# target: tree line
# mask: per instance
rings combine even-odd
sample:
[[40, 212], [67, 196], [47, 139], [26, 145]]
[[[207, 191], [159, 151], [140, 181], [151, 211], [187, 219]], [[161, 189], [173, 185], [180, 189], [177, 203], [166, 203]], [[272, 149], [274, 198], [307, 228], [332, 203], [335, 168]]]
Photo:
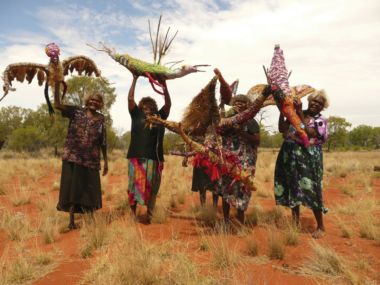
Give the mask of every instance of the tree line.
[[[67, 132], [68, 120], [64, 118], [58, 113], [50, 117], [45, 103], [34, 110], [12, 106], [0, 108], [0, 149], [5, 148], [10, 150], [34, 152], [44, 148], [53, 148], [56, 155], [58, 155], [63, 146]], [[66, 103], [79, 106], [83, 104], [84, 97], [87, 92], [91, 90], [98, 90], [105, 95], [105, 104], [103, 112], [107, 119], [107, 140], [110, 150], [115, 149], [127, 149], [130, 139], [130, 131], [118, 135], [112, 125], [112, 119], [110, 113], [110, 109], [116, 98], [115, 90], [108, 81], [103, 79], [86, 77], [74, 77], [67, 81], [68, 85], [68, 90], [65, 101]], [[325, 146], [328, 151], [333, 150], [345, 150], [376, 149], [380, 149], [380, 127], [374, 127], [363, 125], [351, 128], [351, 123], [340, 117], [332, 116], [328, 118], [330, 136]], [[261, 123], [261, 142], [260, 146], [264, 148], [277, 148], [281, 146], [283, 139], [281, 134], [277, 132], [269, 132]], [[164, 142], [164, 151], [166, 154], [173, 150], [180, 150], [183, 148], [181, 138], [176, 134], [170, 132], [166, 132]]]

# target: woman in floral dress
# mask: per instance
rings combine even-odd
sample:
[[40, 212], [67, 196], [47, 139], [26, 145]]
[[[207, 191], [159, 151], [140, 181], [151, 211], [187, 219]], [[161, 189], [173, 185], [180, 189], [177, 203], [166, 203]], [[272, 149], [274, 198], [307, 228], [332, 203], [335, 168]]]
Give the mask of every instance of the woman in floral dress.
[[[310, 147], [304, 147], [300, 139], [295, 132], [295, 128], [286, 121], [282, 115], [280, 115], [279, 124], [279, 131], [284, 135], [284, 140], [276, 162], [274, 187], [276, 204], [286, 206], [292, 208], [292, 216], [295, 223], [299, 226], [300, 212], [300, 204], [312, 209], [318, 226], [313, 234], [313, 238], [320, 238], [324, 233], [323, 214], [328, 211], [324, 206], [322, 196], [323, 162], [322, 144], [325, 142], [328, 136], [327, 121], [319, 112], [328, 107], [328, 100], [324, 91], [317, 91], [308, 97], [308, 109], [303, 112], [303, 119], [310, 142]], [[297, 106], [297, 110], [301, 115], [302, 111], [302, 105], [299, 100]]]
[[[250, 171], [254, 176], [257, 156], [257, 148], [260, 142], [260, 129], [258, 124], [254, 119], [252, 119], [241, 125], [234, 126], [229, 130], [222, 134], [223, 138], [223, 147], [233, 153], [237, 157], [239, 162], [243, 169]], [[240, 223], [244, 224], [245, 211], [247, 210], [251, 195], [251, 191], [238, 181], [233, 181], [233, 179], [227, 175], [224, 175], [219, 182], [218, 192], [222, 197], [222, 204], [225, 223], [229, 224], [230, 216], [230, 206], [237, 208], [237, 218]], [[230, 112], [225, 113], [227, 117], [232, 116], [247, 109], [249, 102], [249, 98], [244, 95], [236, 95], [232, 100], [231, 104], [233, 107]]]

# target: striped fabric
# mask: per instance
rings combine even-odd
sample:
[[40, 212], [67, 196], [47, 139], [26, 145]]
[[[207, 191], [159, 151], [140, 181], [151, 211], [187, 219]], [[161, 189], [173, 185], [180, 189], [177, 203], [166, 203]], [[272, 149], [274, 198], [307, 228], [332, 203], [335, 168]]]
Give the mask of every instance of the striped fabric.
[[130, 158], [128, 161], [128, 191], [129, 203], [133, 206], [136, 202], [142, 205], [148, 205], [151, 195], [157, 195], [160, 186], [161, 180], [161, 175], [163, 167], [163, 163], [155, 160], [147, 159], [134, 158]]

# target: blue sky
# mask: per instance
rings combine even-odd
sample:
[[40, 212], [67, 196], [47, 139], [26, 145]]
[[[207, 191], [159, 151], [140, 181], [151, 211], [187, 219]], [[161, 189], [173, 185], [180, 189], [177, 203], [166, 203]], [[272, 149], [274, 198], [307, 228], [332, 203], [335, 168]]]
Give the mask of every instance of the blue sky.
[[[362, 124], [380, 126], [380, 99], [376, 82], [380, 73], [380, 2], [375, 0], [364, 1], [322, 0], [300, 1], [296, 0], [272, 1], [217, 0], [131, 1], [15, 1], [0, 1], [0, 71], [4, 70], [8, 64], [19, 62], [47, 63], [48, 59], [44, 53], [44, 46], [50, 42], [56, 42], [61, 48], [61, 58], [81, 54], [91, 57], [102, 71], [102, 75], [110, 79], [117, 91], [117, 99], [111, 111], [116, 128], [121, 132], [130, 129], [130, 119], [127, 111], [126, 98], [132, 75], [106, 55], [89, 48], [86, 44], [104, 41], [119, 52], [127, 52], [146, 61], [152, 61], [152, 57], [147, 23], [150, 18], [154, 28], [161, 12], [163, 16], [162, 27], [180, 30], [166, 61], [181, 60], [188, 64], [206, 63], [213, 65], [204, 73], [192, 74], [180, 79], [167, 82], [174, 102], [170, 119], [179, 120], [183, 111], [190, 101], [212, 77], [214, 67], [220, 68], [228, 81], [240, 78], [239, 93], [246, 93], [252, 85], [266, 82], [261, 66], [270, 64], [274, 44], [280, 43], [283, 48], [288, 69], [293, 71], [290, 81], [290, 85], [307, 84], [320, 89], [325, 89], [330, 98], [331, 107], [323, 113], [328, 116], [332, 115], [344, 117], [355, 126]], [[43, 102], [43, 88], [33, 84], [15, 83], [16, 91], [10, 94], [2, 101], [0, 106], [15, 105], [34, 109]], [[163, 101], [159, 95], [153, 93], [146, 79], [142, 78], [137, 82], [136, 99], [150, 94], [162, 105]], [[268, 107], [266, 125], [274, 130], [279, 112], [274, 108]]]

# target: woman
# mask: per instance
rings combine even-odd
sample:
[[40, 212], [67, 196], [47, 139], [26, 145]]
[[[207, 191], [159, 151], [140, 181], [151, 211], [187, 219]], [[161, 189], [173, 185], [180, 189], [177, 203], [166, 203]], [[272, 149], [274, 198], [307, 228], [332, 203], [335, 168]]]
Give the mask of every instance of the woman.
[[[254, 176], [257, 157], [257, 151], [260, 141], [260, 129], [258, 124], [254, 118], [241, 125], [235, 126], [222, 134], [223, 138], [223, 147], [228, 150], [229, 150], [238, 157], [239, 162], [245, 170], [250, 170]], [[245, 187], [242, 183], [234, 181], [229, 177], [225, 175], [221, 179], [218, 191], [222, 198], [222, 204], [225, 224], [229, 224], [230, 216], [229, 214], [231, 205], [237, 208], [237, 217], [240, 223], [244, 224], [244, 214], [247, 209], [251, 195], [251, 191]], [[226, 117], [232, 116], [236, 114], [244, 111], [248, 108], [249, 98], [245, 95], [237, 95], [233, 97], [231, 104], [233, 107], [230, 112], [226, 112]]]
[[92, 212], [102, 207], [101, 190], [99, 170], [100, 170], [100, 149], [101, 149], [104, 161], [103, 176], [107, 174], [108, 168], [105, 119], [103, 115], [98, 112], [104, 106], [103, 96], [95, 92], [88, 94], [84, 100], [85, 108], [80, 107], [64, 105], [60, 102], [59, 92], [55, 92], [55, 107], [60, 110], [63, 117], [69, 118], [70, 121], [62, 159], [62, 169], [59, 199], [57, 210], [70, 212], [68, 229], [74, 229], [77, 227], [74, 221], [74, 213], [79, 213]]
[[[215, 192], [215, 185], [216, 183], [212, 181], [209, 174], [207, 174], [207, 168], [203, 167], [199, 165], [194, 165], [193, 168], [192, 182], [192, 186], [191, 188], [192, 192], [199, 192], [200, 204], [202, 206], [204, 206], [206, 202], [206, 191], [208, 190], [212, 192], [213, 205], [216, 209], [218, 202], [218, 196]], [[204, 143], [204, 137], [194, 137], [193, 140], [199, 143]], [[187, 161], [187, 156], [186, 159]]]
[[279, 131], [283, 133], [284, 139], [281, 149], [277, 158], [275, 170], [275, 194], [276, 204], [291, 207], [293, 220], [299, 226], [300, 212], [300, 204], [312, 209], [318, 226], [312, 236], [318, 238], [322, 237], [325, 230], [324, 226], [322, 213], [326, 213], [327, 211], [323, 204], [322, 194], [323, 162], [322, 144], [326, 141], [328, 135], [327, 124], [327, 120], [319, 113], [324, 109], [328, 107], [328, 100], [324, 91], [322, 90], [311, 94], [308, 98], [308, 109], [302, 112], [302, 105], [299, 101], [296, 107], [298, 112], [303, 118], [303, 122], [310, 141], [310, 147], [305, 148], [296, 133], [294, 127], [287, 122], [281, 114], [279, 120]]
[[136, 215], [136, 210], [137, 204], [146, 205], [147, 209], [148, 223], [150, 223], [152, 217], [156, 199], [160, 185], [164, 159], [163, 154], [163, 141], [165, 129], [163, 126], [155, 126], [147, 125], [145, 120], [147, 115], [157, 115], [166, 120], [169, 115], [171, 106], [171, 101], [165, 81], [161, 82], [164, 87], [164, 93], [165, 103], [163, 107], [158, 111], [157, 105], [154, 99], [150, 97], [145, 97], [141, 99], [138, 105], [135, 102], [134, 96], [135, 92], [135, 88], [138, 77], [134, 75], [128, 96], [128, 106], [132, 121], [131, 134], [131, 141], [129, 147], [127, 156], [128, 160], [128, 193], [129, 201], [133, 214]]

